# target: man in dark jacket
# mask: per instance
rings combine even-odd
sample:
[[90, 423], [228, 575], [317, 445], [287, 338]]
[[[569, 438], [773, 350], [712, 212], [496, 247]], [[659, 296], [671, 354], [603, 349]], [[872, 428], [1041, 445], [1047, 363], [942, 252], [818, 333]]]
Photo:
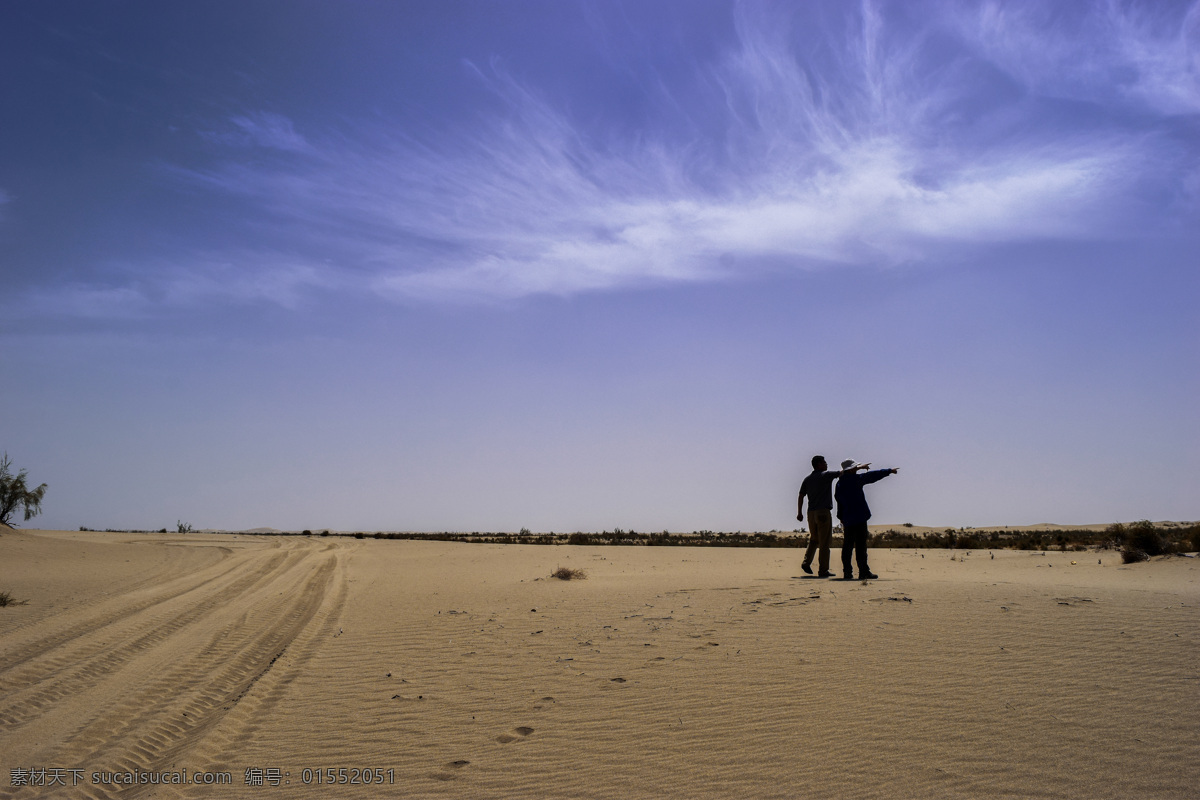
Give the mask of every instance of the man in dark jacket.
[[869, 570], [867, 557], [868, 521], [871, 515], [863, 490], [864, 486], [898, 472], [898, 468], [869, 471], [858, 474], [855, 470], [869, 468], [870, 464], [857, 464], [851, 459], [842, 462], [842, 475], [838, 481], [834, 494], [837, 502], [837, 517], [842, 522], [844, 539], [842, 554], [844, 579], [851, 580], [853, 576], [851, 568], [851, 552], [855, 552], [860, 580], [873, 579], [879, 577]]
[[799, 492], [797, 520], [804, 521], [804, 501], [807, 496], [809, 503], [808, 519], [809, 539], [805, 556], [801, 566], [804, 572], [812, 574], [811, 564], [815, 554], [819, 553], [819, 577], [830, 577], [834, 574], [829, 569], [833, 503], [832, 488], [833, 481], [862, 467], [856, 466], [849, 470], [830, 471], [824, 456], [817, 455], [812, 458], [813, 472], [804, 478]]

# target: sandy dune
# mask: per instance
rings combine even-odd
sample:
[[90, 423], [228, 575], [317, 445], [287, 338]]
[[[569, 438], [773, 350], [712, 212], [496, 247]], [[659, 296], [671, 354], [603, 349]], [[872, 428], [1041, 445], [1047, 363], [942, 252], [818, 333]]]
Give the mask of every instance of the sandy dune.
[[[0, 590], [29, 603], [0, 609], [0, 797], [165, 797], [768, 798], [1195, 797], [1200, 748], [1200, 559], [1170, 558], [1125, 567], [1114, 553], [949, 552], [872, 550], [872, 565], [884, 578], [869, 584], [798, 578], [799, 550], [506, 546], [316, 537], [7, 532], [0, 536]], [[230, 773], [229, 786], [132, 786], [92, 783], [93, 773], [144, 770]], [[67, 787], [13, 786], [31, 768], [59, 769]], [[557, 565], [586, 569], [587, 580], [562, 582], [547, 577]], [[368, 769], [372, 783], [329, 788], [343, 766], [346, 781]]]

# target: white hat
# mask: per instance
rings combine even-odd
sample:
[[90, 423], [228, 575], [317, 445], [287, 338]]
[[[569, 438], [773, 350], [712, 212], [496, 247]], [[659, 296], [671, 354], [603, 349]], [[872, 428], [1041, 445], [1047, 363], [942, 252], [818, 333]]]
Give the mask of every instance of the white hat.
[[841, 468], [844, 470], [849, 469], [858, 465], [858, 463], [852, 459], [847, 459], [841, 462]]

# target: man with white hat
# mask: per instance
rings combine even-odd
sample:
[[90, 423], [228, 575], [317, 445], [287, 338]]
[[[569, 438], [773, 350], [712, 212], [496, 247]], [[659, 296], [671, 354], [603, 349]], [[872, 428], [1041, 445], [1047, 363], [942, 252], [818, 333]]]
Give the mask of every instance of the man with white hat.
[[871, 464], [859, 464], [852, 459], [841, 462], [842, 472], [834, 493], [837, 504], [837, 516], [843, 527], [843, 537], [842, 558], [844, 579], [849, 580], [853, 578], [851, 567], [851, 553], [855, 552], [860, 580], [879, 578], [869, 570], [867, 557], [868, 521], [871, 515], [863, 490], [864, 486], [898, 472], [898, 468], [883, 469], [858, 473], [857, 470], [867, 470]]

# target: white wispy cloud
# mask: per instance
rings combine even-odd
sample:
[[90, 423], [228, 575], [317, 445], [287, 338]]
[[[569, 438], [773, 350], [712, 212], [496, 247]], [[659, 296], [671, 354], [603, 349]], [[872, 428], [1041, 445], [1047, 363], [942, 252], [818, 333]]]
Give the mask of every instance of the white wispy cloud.
[[[891, 265], [930, 257], [942, 245], [1119, 235], [1130, 220], [1128, 198], [1136, 182], [1162, 178], [1168, 170], [1145, 135], [1110, 126], [1062, 126], [1032, 117], [1024, 96], [1010, 99], [978, 77], [986, 64], [1032, 92], [1068, 94], [1101, 103], [1113, 88], [1163, 114], [1196, 109], [1196, 6], [1174, 20], [1115, 3], [1063, 22], [1049, 19], [1036, 6], [984, 3], [968, 19], [957, 9], [931, 19], [923, 27], [901, 26], [880, 6], [865, 2], [851, 34], [808, 51], [759, 3], [738, 7], [738, 46], [691, 77], [693, 92], [723, 124], [687, 138], [665, 118], [658, 128], [613, 133], [584, 128], [530, 85], [494, 68], [481, 73], [510, 111], [474, 132], [455, 131], [434, 142], [399, 138], [309, 143], [286, 118], [264, 113], [235, 118], [236, 144], [266, 146], [304, 156], [287, 167], [235, 161], [190, 176], [210, 187], [252, 199], [274, 226], [294, 223], [302, 240], [339, 253], [346, 286], [394, 297], [505, 297], [728, 278], [766, 264], [811, 268], [836, 263]], [[310, 284], [283, 282], [282, 294]], [[664, 108], [680, 102], [664, 88]], [[1074, 43], [1084, 29], [1092, 45]]]
[[97, 320], [134, 319], [171, 314], [208, 305], [224, 306], [268, 303], [290, 309], [298, 309], [315, 290], [345, 290], [336, 271], [329, 270], [323, 264], [267, 251], [245, 251], [215, 255], [198, 255], [185, 262], [163, 262], [108, 265], [103, 277], [92, 281], [78, 280], [52, 286], [38, 287], [22, 295], [19, 305], [7, 309], [13, 316], [56, 317]]
[[285, 116], [271, 112], [260, 111], [244, 115], [231, 116], [221, 130], [203, 132], [203, 137], [221, 144], [244, 147], [260, 147], [287, 152], [303, 154], [313, 152], [310, 143], [295, 129], [293, 121]]
[[1118, 97], [1163, 114], [1200, 114], [1200, 1], [1186, 5], [1106, 0], [1067, 10], [1056, 4], [1001, 3], [985, 2], [977, 13], [957, 12], [957, 30], [981, 53], [1035, 92], [1106, 102]]

